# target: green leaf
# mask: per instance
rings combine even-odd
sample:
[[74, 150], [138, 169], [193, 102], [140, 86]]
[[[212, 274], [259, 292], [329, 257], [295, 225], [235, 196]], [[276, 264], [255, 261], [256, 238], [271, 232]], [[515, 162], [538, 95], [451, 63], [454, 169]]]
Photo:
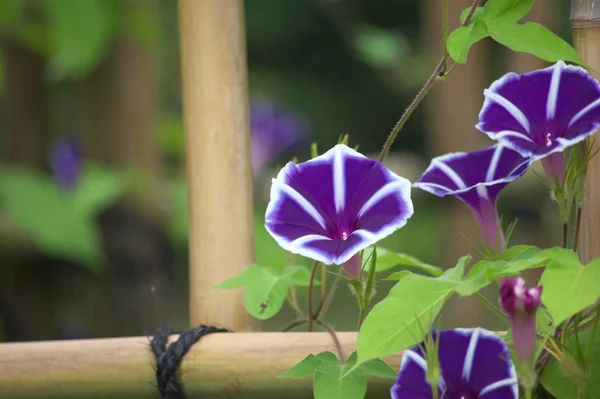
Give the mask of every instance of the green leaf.
[[585, 266], [581, 265], [577, 254], [567, 250], [563, 250], [562, 256], [552, 259], [546, 268], [540, 280], [540, 284], [544, 287], [542, 293], [542, 301], [551, 313], [555, 323], [559, 324], [578, 312], [595, 303], [600, 295], [600, 259], [596, 259]]
[[[477, 8], [471, 17], [470, 22], [470, 23], [474, 23], [481, 20], [481, 16], [484, 12], [484, 8], [482, 7], [477, 7]], [[461, 12], [460, 19], [461, 24], [464, 24], [468, 15], [469, 14], [472, 7], [470, 6], [469, 6]]]
[[305, 378], [314, 373], [313, 385], [314, 397], [317, 399], [363, 399], [367, 388], [366, 375], [371, 375], [382, 378], [395, 378], [396, 374], [392, 369], [379, 359], [375, 359], [366, 363], [358, 368], [353, 369], [356, 363], [356, 352], [352, 353], [344, 365], [341, 365], [338, 358], [331, 352], [324, 352], [315, 356], [311, 354], [287, 372], [279, 377], [282, 378]]
[[421, 340], [443, 305], [450, 296], [457, 284], [455, 281], [449, 281], [412, 274], [405, 277], [394, 286], [385, 299], [375, 305], [366, 318], [359, 332], [357, 345], [358, 349], [358, 364], [362, 364], [371, 359], [382, 357], [398, 352], [417, 343]]
[[517, 260], [528, 259], [539, 253], [541, 250], [537, 247], [526, 245], [517, 245], [506, 249], [500, 253], [494, 255], [488, 259], [494, 261], [498, 260], [511, 261]]
[[[378, 378], [387, 379], [396, 379], [398, 372], [393, 369], [386, 363], [380, 359], [372, 359], [362, 364], [359, 368], [365, 375], [370, 375]], [[353, 353], [356, 354], [356, 352]]]
[[366, 377], [363, 371], [359, 369], [350, 371], [355, 366], [356, 358], [355, 354], [352, 354], [343, 366], [339, 363], [322, 366], [315, 373], [313, 383], [314, 399], [363, 399], [366, 393], [367, 387]]
[[487, 21], [496, 21], [500, 20], [516, 24], [520, 20], [529, 13], [535, 1], [536, 0], [493, 0], [487, 2], [483, 12], [480, 18]]
[[278, 376], [278, 378], [288, 378], [292, 379], [301, 378], [305, 378], [313, 374], [323, 363], [321, 359], [316, 356], [309, 354], [307, 357], [293, 367], [288, 371], [282, 375]]
[[478, 21], [467, 26], [460, 27], [451, 32], [447, 40], [447, 49], [450, 56], [458, 63], [464, 64], [467, 60], [469, 51], [472, 45], [489, 36], [485, 24]]
[[407, 276], [412, 274], [414, 274], [407, 270], [401, 270], [403, 271], [396, 272], [391, 274], [384, 279], [385, 280], [387, 280], [398, 281]]
[[85, 75], [100, 61], [107, 51], [116, 31], [116, 20], [109, 3], [103, 0], [62, 0], [58, 1], [46, 1], [40, 2], [47, 17], [49, 25], [47, 33], [51, 46], [51, 55], [48, 72], [53, 81], [65, 78], [79, 78]]
[[316, 372], [320, 367], [328, 365], [339, 365], [339, 360], [336, 355], [329, 351], [325, 351], [315, 355], [310, 354], [304, 359], [293, 367], [287, 372], [277, 378], [288, 378], [292, 379], [297, 378], [304, 378]]
[[[94, 271], [99, 271], [104, 257], [98, 230], [94, 218], [98, 204], [88, 197], [79, 197], [70, 193], [61, 191], [48, 176], [31, 170], [10, 168], [0, 168], [0, 206], [17, 227], [23, 230], [41, 250], [50, 254], [66, 258], [83, 265]], [[84, 186], [88, 184], [85, 179], [80, 183]]]
[[[442, 274], [442, 270], [435, 266], [423, 262], [416, 258], [406, 254], [393, 252], [377, 246], [377, 256], [376, 271], [379, 272], [384, 271], [399, 265], [404, 266], [413, 267], [425, 272], [433, 276], [438, 276]], [[373, 247], [368, 247], [363, 252], [362, 258], [367, 259], [372, 256]]]
[[124, 186], [122, 176], [120, 173], [100, 167], [96, 165], [88, 165], [84, 170], [80, 181], [74, 192], [71, 194], [73, 207], [79, 210], [84, 214], [88, 214], [94, 216], [111, 204], [123, 193]]
[[555, 62], [560, 60], [569, 61], [582, 65], [586, 65], [572, 46], [542, 25], [536, 23], [530, 22], [520, 25], [503, 20], [494, 22], [487, 22], [487, 31], [494, 40], [503, 45], [516, 52], [522, 52], [531, 54], [543, 60], [551, 62]]
[[[292, 285], [308, 285], [310, 274], [306, 267], [294, 265], [280, 269], [254, 264], [239, 275], [229, 279], [218, 285], [217, 288], [226, 289], [231, 289], [241, 287], [245, 287], [244, 305], [249, 313], [254, 317], [261, 320], [269, 319], [278, 313], [282, 307], [288, 293], [289, 289]], [[321, 284], [319, 281], [315, 281], [315, 285]]]

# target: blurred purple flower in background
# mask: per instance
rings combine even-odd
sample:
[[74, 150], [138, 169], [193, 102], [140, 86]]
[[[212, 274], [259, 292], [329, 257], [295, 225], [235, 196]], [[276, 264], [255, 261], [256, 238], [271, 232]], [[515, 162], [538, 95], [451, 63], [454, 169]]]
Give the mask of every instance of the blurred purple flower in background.
[[[410, 182], [391, 172], [381, 163], [370, 159], [340, 143], [320, 156], [300, 164], [289, 162], [272, 182], [271, 197], [265, 216], [265, 227], [284, 250], [311, 258], [327, 265], [336, 264], [341, 265], [346, 263], [363, 249], [377, 242], [405, 225], [413, 213]], [[354, 279], [360, 276], [360, 263], [353, 259], [346, 269], [347, 274]]]
[[53, 178], [58, 185], [63, 189], [70, 190], [76, 187], [78, 183], [82, 173], [84, 158], [83, 149], [79, 141], [72, 138], [58, 139], [52, 147], [50, 155], [50, 165]]
[[504, 248], [504, 238], [496, 206], [497, 198], [501, 191], [511, 182], [517, 179], [525, 173], [531, 161], [522, 157], [516, 152], [499, 144], [485, 149], [469, 153], [456, 152], [434, 158], [429, 166], [414, 186], [437, 196], [442, 197], [449, 195], [457, 198], [464, 202], [472, 211], [482, 239], [494, 252], [501, 252]]
[[[457, 329], [438, 332], [432, 332], [433, 340], [437, 342], [437, 359], [439, 363], [441, 377], [438, 386], [438, 398], [449, 399], [518, 399], [518, 382], [515, 368], [511, 361], [510, 354], [506, 345], [503, 340], [492, 332], [479, 328], [473, 329]], [[427, 380], [428, 364], [426, 360], [431, 354], [424, 355], [422, 349], [426, 344], [422, 344], [412, 349], [404, 351], [401, 365], [398, 377], [391, 389], [391, 399], [433, 399], [431, 384]]]
[[582, 68], [568, 65], [560, 61], [551, 67], [520, 75], [509, 73], [493, 83], [490, 87], [484, 91], [485, 101], [479, 116], [478, 129], [500, 143], [516, 151], [523, 157], [541, 161], [549, 181], [562, 184], [565, 172], [565, 167], [563, 151], [594, 133], [600, 126], [600, 84]]
[[261, 171], [278, 157], [284, 155], [309, 137], [309, 126], [306, 120], [300, 115], [287, 108], [277, 105], [263, 97], [254, 96], [251, 100], [250, 107], [250, 144], [253, 175], [257, 176]]
[[510, 321], [515, 353], [521, 362], [531, 362], [534, 352], [536, 344], [536, 313], [541, 301], [542, 286], [531, 287], [527, 287], [524, 278], [518, 278], [506, 278], [502, 280], [499, 293], [501, 306], [508, 315]]

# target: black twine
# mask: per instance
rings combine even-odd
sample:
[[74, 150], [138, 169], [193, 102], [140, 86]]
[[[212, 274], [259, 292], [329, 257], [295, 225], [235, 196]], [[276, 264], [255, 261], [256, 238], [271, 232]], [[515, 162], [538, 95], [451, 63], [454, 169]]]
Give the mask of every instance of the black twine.
[[184, 399], [185, 397], [182, 386], [177, 377], [177, 371], [180, 364], [184, 357], [195, 343], [204, 336], [212, 333], [223, 332], [230, 332], [227, 329], [210, 326], [201, 325], [181, 333], [178, 339], [167, 347], [168, 339], [173, 332], [169, 330], [164, 330], [160, 329], [155, 332], [153, 338], [150, 342], [151, 349], [154, 355], [156, 362], [156, 375], [157, 387], [160, 392], [162, 399]]

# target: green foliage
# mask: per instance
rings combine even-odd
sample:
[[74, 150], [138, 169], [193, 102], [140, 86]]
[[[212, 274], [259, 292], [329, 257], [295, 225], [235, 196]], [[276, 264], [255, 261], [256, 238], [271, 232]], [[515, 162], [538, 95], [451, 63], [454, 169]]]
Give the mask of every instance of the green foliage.
[[405, 36], [399, 33], [381, 29], [372, 26], [361, 28], [354, 37], [354, 46], [361, 59], [365, 62], [379, 68], [396, 68], [408, 57], [410, 50], [409, 44]]
[[[367, 316], [359, 332], [357, 345], [358, 349], [358, 365], [374, 358], [383, 357], [400, 351], [419, 342], [427, 331], [422, 327], [432, 322], [437, 316], [443, 305], [452, 294], [457, 284], [455, 280], [455, 269], [450, 269], [437, 279], [413, 274], [408, 274], [393, 287], [386, 298], [374, 306]], [[461, 260], [461, 265], [467, 263], [470, 259]]]
[[48, 27], [45, 39], [49, 41], [48, 48], [50, 60], [48, 68], [49, 77], [53, 80], [60, 80], [66, 78], [75, 79], [86, 75], [102, 58], [106, 53], [115, 33], [115, 16], [109, 1], [103, 0], [63, 0], [59, 1], [44, 1], [40, 2], [48, 21]]
[[470, 263], [472, 257], [466, 256], [460, 259], [455, 268], [448, 269], [440, 276], [435, 278], [417, 275], [405, 271], [398, 275], [399, 282], [394, 286], [385, 299], [375, 305], [364, 321], [358, 336], [358, 365], [371, 358], [382, 357], [398, 352], [419, 342], [449, 297], [455, 293], [461, 296], [473, 295], [496, 279], [505, 276], [516, 275], [521, 271], [542, 266], [557, 253], [554, 249], [541, 251], [534, 247], [520, 246], [514, 249], [507, 249], [516, 256], [514, 261], [503, 260], [481, 261], [474, 264], [469, 272], [465, 273], [466, 266]]
[[466, 63], [469, 51], [472, 45], [489, 36], [485, 24], [478, 21], [467, 26], [456, 28], [449, 36], [447, 40], [447, 48], [450, 55], [457, 63]]
[[[465, 63], [471, 46], [484, 38], [488, 37], [516, 52], [526, 52], [546, 61], [553, 62], [560, 60], [569, 61], [583, 65], [586, 65], [571, 45], [543, 26], [532, 22], [522, 24], [518, 23], [530, 10], [535, 0], [495, 0], [487, 2], [484, 7], [479, 7], [473, 14], [467, 26], [460, 27], [453, 31], [448, 38], [447, 47], [450, 56], [458, 63]], [[471, 9], [469, 6], [461, 15], [461, 21], [464, 22]]]
[[488, 26], [488, 31], [491, 37], [497, 42], [516, 52], [522, 52], [531, 54], [545, 61], [554, 62], [561, 60], [573, 62], [582, 65], [586, 65], [573, 47], [544, 26], [536, 23], [530, 22], [521, 25], [508, 23], [502, 22]]
[[331, 352], [324, 352], [315, 356], [311, 354], [279, 378], [305, 378], [314, 374], [313, 383], [314, 399], [360, 399], [364, 398], [367, 388], [366, 376], [369, 375], [380, 378], [392, 379], [396, 377], [396, 372], [380, 359], [373, 359], [355, 368], [356, 362], [356, 352], [352, 353], [344, 364], [340, 364], [339, 359]]
[[560, 323], [589, 306], [593, 305], [600, 296], [600, 259], [595, 260], [584, 266], [580, 264], [577, 254], [569, 250], [556, 248], [553, 257], [547, 265], [539, 282], [543, 286], [542, 301], [551, 313], [555, 322]]
[[[217, 288], [226, 289], [231, 289], [241, 287], [245, 287], [245, 291], [244, 304], [247, 310], [253, 317], [263, 320], [271, 318], [278, 313], [287, 297], [289, 289], [292, 285], [301, 286], [308, 286], [310, 274], [307, 268], [303, 266], [294, 265], [282, 268], [278, 268], [254, 264], [239, 275], [231, 278], [218, 285]], [[316, 285], [321, 284], [317, 281], [314, 281]]]
[[[425, 263], [414, 257], [403, 253], [397, 253], [378, 247], [377, 250], [377, 254], [376, 271], [379, 272], [385, 271], [396, 266], [406, 266], [415, 268], [425, 272], [430, 275], [435, 276], [439, 276], [442, 274], [442, 270], [435, 266]], [[365, 260], [372, 256], [373, 250], [374, 247], [368, 247], [363, 252], [362, 258]]]
[[[550, 361], [541, 377], [540, 381], [544, 388], [557, 399], [569, 399], [581, 397], [578, 392], [580, 387], [584, 388], [589, 398], [600, 399], [600, 334], [592, 328], [587, 328], [579, 333], [577, 341], [571, 337], [567, 340], [564, 355], [560, 362], [554, 358]], [[577, 352], [577, 347], [586, 349], [584, 354], [586, 357], [585, 364], [579, 364], [572, 355]], [[584, 366], [587, 372], [580, 368]]]
[[97, 167], [88, 167], [84, 172], [79, 185], [71, 192], [62, 192], [48, 176], [29, 170], [3, 167], [0, 171], [0, 206], [17, 227], [24, 231], [41, 250], [50, 254], [70, 259], [94, 270], [98, 270], [104, 257], [99, 236], [95, 222], [95, 218], [99, 212], [112, 202], [121, 194], [123, 187], [120, 175]]

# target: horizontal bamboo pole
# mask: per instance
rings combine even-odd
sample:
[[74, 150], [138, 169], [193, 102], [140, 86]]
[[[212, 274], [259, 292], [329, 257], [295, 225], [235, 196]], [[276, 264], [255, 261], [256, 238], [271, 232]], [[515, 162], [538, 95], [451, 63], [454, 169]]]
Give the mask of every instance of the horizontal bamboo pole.
[[[149, 338], [145, 337], [103, 339], [22, 343], [8, 343], [0, 345], [0, 398], [21, 399], [27, 398], [44, 399], [58, 398], [65, 399], [76, 398], [147, 399], [159, 397], [155, 387], [154, 360], [149, 348]], [[281, 379], [274, 377], [282, 374], [310, 353], [316, 354], [325, 351], [334, 351], [331, 338], [327, 333], [217, 333], [202, 338], [185, 357], [181, 367], [181, 378], [188, 398], [233, 398], [237, 399], [280, 398], [312, 398], [312, 382], [311, 378], [299, 379]], [[380, 398], [389, 397], [390, 380], [370, 379], [368, 398]], [[347, 332], [338, 334], [347, 356], [356, 346], [356, 333]], [[392, 368], [399, 370], [401, 354], [385, 359]]]

